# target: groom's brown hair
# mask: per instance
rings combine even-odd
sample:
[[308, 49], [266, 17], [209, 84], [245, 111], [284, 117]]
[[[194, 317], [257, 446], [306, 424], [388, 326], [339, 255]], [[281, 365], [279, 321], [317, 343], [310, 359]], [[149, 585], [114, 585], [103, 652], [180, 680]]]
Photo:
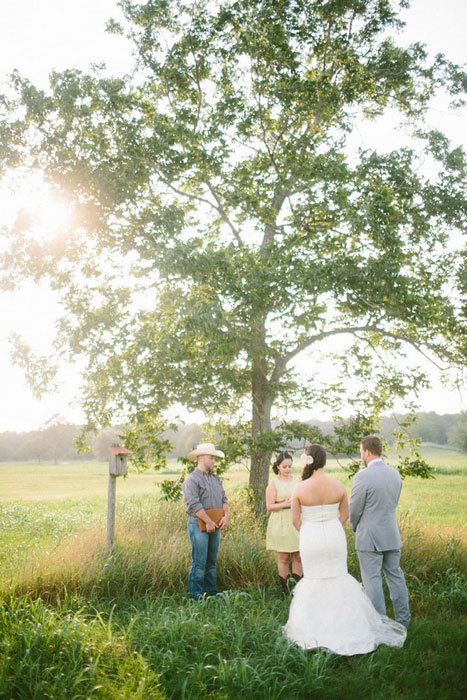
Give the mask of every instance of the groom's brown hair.
[[364, 450], [369, 450], [373, 455], [381, 456], [383, 449], [382, 442], [380, 437], [373, 435], [363, 437], [361, 441], [361, 445]]

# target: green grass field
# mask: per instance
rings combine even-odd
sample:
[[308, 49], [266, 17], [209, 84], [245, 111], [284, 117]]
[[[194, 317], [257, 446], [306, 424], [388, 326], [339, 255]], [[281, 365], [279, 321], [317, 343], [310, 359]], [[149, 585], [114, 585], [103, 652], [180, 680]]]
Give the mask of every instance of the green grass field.
[[[104, 510], [107, 496], [108, 465], [104, 463], [88, 462], [71, 462], [57, 465], [49, 463], [0, 463], [0, 503], [17, 502], [41, 502], [53, 508], [51, 501], [73, 501], [69, 508], [76, 509], [76, 501], [86, 502], [86, 513], [91, 509], [97, 514]], [[418, 520], [426, 526], [441, 527], [456, 535], [466, 524], [464, 498], [467, 476], [467, 455], [451, 450], [429, 446], [422, 451], [424, 456], [434, 468], [435, 479], [425, 481], [410, 477], [405, 480], [400, 502], [399, 510]], [[121, 500], [137, 495], [154, 495], [160, 493], [156, 483], [168, 478], [174, 478], [181, 470], [181, 466], [173, 459], [164, 472], [129, 473], [128, 477], [117, 479], [117, 497]], [[234, 490], [249, 481], [246, 467], [232, 467], [224, 475], [227, 490]], [[332, 458], [327, 464], [327, 473], [344, 482], [350, 494], [351, 483], [345, 471], [345, 459], [340, 465]], [[299, 475], [300, 467], [296, 461], [295, 472]]]
[[[181, 470], [175, 462], [169, 465], [166, 474], [132, 474], [117, 481], [117, 544], [111, 558], [104, 549], [108, 465], [92, 463], [46, 464], [0, 464], [0, 698], [7, 700], [85, 700], [124, 699], [263, 700], [357, 700], [456, 700], [464, 697], [462, 644], [467, 630], [467, 612], [464, 497], [467, 481], [467, 456], [443, 448], [428, 447], [424, 456], [434, 465], [435, 480], [405, 479], [398, 515], [404, 542], [402, 564], [408, 581], [413, 618], [406, 643], [401, 651], [383, 647], [365, 657], [339, 658], [323, 651], [305, 652], [287, 644], [280, 630], [287, 618], [289, 602], [279, 596], [274, 553], [264, 551], [264, 520], [253, 517], [241, 489], [249, 477], [246, 468], [234, 468], [226, 473], [226, 488], [231, 497], [232, 523], [222, 542], [218, 568], [219, 588], [227, 592], [218, 599], [195, 604], [186, 595], [186, 580], [190, 557], [183, 503], [168, 504], [160, 502], [157, 482]], [[348, 531], [350, 574], [359, 577], [352, 533]], [[335, 461], [328, 464], [329, 473], [351, 488], [346, 472]]]

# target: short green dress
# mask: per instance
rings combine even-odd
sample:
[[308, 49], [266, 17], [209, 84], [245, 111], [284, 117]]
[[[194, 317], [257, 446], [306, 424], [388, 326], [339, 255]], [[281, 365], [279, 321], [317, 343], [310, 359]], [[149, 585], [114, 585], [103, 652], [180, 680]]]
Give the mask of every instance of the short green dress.
[[[292, 523], [291, 512], [291, 508], [285, 508], [276, 511], [272, 511], [269, 518], [266, 535], [266, 549], [281, 552], [295, 552], [299, 550], [299, 534]], [[290, 497], [295, 486], [298, 482], [298, 478], [295, 477], [289, 481], [282, 481], [278, 479], [273, 480], [276, 487], [276, 502], [283, 501]]]

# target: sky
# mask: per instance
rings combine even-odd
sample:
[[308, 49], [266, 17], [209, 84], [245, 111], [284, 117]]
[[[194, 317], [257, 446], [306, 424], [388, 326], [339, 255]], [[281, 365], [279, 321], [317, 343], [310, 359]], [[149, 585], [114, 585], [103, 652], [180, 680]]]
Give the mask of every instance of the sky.
[[[86, 71], [91, 63], [105, 62], [109, 71], [118, 75], [128, 72], [132, 64], [131, 47], [123, 37], [105, 34], [105, 25], [110, 16], [119, 19], [120, 13], [115, 0], [0, 0], [0, 84], [14, 68], [40, 88], [47, 88], [49, 71], [75, 67]], [[80, 365], [62, 366], [59, 377], [61, 383], [59, 393], [36, 400], [27, 386], [22, 370], [11, 363], [8, 336], [14, 331], [30, 342], [36, 352], [47, 354], [52, 352], [51, 343], [54, 333], [54, 323], [60, 312], [58, 301], [47, 288], [30, 282], [14, 293], [2, 293], [0, 300], [0, 376], [3, 399], [0, 403], [0, 432], [7, 430], [35, 430], [57, 412], [72, 422], [81, 422], [83, 417], [76, 401], [80, 380]], [[406, 44], [419, 41], [426, 44], [431, 54], [442, 52], [455, 62], [464, 63], [467, 59], [465, 47], [465, 28], [467, 24], [467, 3], [463, 0], [413, 0], [411, 8], [401, 15], [408, 25], [399, 41]], [[441, 385], [438, 372], [429, 370], [433, 387], [420, 395], [420, 410], [433, 410], [439, 413], [455, 413], [467, 409], [467, 394], [449, 390]], [[445, 131], [457, 145], [465, 141], [466, 112], [450, 113], [443, 102], [438, 102], [430, 113], [430, 124]], [[57, 203], [43, 198], [38, 203], [38, 227], [49, 224], [51, 215], [58, 223], [63, 213]], [[374, 147], [389, 136], [378, 131], [378, 125], [369, 125], [355, 136], [363, 146]], [[13, 200], [0, 190], [0, 226], [8, 221], [14, 213]], [[389, 138], [394, 139], [394, 146], [400, 145], [400, 133], [393, 131]], [[202, 419], [200, 414], [184, 415], [187, 421]], [[32, 193], [22, 193], [31, 200]]]

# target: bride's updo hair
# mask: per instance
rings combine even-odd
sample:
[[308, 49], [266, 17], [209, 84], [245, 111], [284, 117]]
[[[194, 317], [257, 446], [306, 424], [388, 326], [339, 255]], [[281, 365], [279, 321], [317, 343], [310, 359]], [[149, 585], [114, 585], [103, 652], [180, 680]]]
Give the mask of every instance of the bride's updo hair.
[[280, 452], [277, 456], [272, 466], [273, 471], [275, 474], [279, 474], [279, 466], [284, 460], [289, 459], [292, 461], [292, 457], [289, 453], [285, 452]]
[[306, 464], [303, 470], [302, 475], [302, 480], [306, 480], [311, 476], [313, 472], [325, 466], [327, 457], [325, 448], [318, 444], [313, 444], [313, 445], [306, 447], [304, 451], [304, 454], [313, 458], [313, 462], [310, 464]]

